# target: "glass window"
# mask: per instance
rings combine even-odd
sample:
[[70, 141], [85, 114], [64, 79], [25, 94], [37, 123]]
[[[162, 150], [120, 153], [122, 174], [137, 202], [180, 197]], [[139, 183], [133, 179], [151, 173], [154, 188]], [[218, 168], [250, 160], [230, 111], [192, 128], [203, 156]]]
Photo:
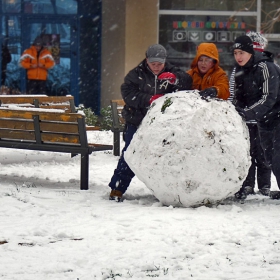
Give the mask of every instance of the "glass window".
[[[17, 93], [20, 88], [20, 67], [18, 66], [21, 49], [21, 27], [19, 17], [15, 16], [2, 16], [2, 34], [3, 38], [2, 47], [2, 55], [1, 84], [9, 87], [11, 91], [10, 93]], [[4, 56], [3, 47], [5, 50], [5, 54]]]
[[55, 0], [57, 1], [49, 0], [39, 0], [41, 1], [35, 0], [24, 0], [24, 13], [33, 14], [77, 14], [77, 0]]
[[226, 71], [231, 71], [234, 63], [231, 47], [235, 38], [246, 33], [247, 30], [255, 30], [256, 22], [255, 17], [235, 17], [233, 21], [229, 21], [228, 16], [204, 16], [190, 15], [186, 16], [180, 15], [160, 15], [159, 20], [159, 43], [165, 46], [168, 52], [168, 57], [169, 61], [185, 70], [189, 69], [192, 61], [196, 54], [196, 47], [202, 42], [211, 42], [217, 45], [219, 51], [220, 63], [221, 67]]
[[279, 66], [280, 64], [280, 41], [278, 41], [268, 40], [268, 45], [266, 49], [268, 51], [272, 52], [274, 56], [274, 60]]
[[[266, 0], [262, 0], [262, 11], [261, 16], [262, 20], [261, 29], [264, 33], [280, 33], [280, 29], [279, 12], [279, 2], [277, 1]], [[279, 18], [278, 19], [278, 20], [275, 19]]]
[[234, 0], [236, 1], [230, 0], [171, 0], [173, 1], [167, 0], [160, 0], [160, 9], [163, 10], [202, 10], [206, 11], [210, 10], [215, 11], [256, 11], [257, 7], [257, 1], [239, 0]]
[[21, 10], [21, 0], [2, 0], [2, 9], [4, 13], [19, 13]]
[[48, 95], [54, 96], [59, 95], [65, 95], [70, 94], [70, 79], [71, 41], [71, 28], [70, 24], [66, 23], [49, 23], [43, 20], [42, 22], [28, 24], [24, 34], [25, 37], [30, 38], [30, 45], [32, 44], [37, 36], [40, 36], [43, 40], [45, 46], [52, 54], [55, 60], [56, 65], [48, 71], [48, 77], [46, 85], [47, 87]]
[[80, 72], [80, 79], [79, 83], [80, 89], [80, 102], [87, 107], [91, 107], [96, 113], [99, 113], [99, 97], [100, 65], [100, 52], [99, 54], [100, 39], [98, 27], [98, 21], [94, 21], [90, 18], [81, 18], [81, 26], [80, 47], [79, 49], [80, 53], [79, 66]]

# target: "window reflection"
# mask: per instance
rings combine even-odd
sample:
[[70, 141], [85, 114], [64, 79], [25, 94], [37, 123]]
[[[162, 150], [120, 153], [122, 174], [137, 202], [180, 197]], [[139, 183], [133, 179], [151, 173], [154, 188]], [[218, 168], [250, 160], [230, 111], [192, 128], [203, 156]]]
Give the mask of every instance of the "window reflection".
[[21, 0], [2, 0], [2, 8], [3, 12], [15, 13], [19, 13], [21, 10]]
[[43, 0], [39, 1], [35, 0], [24, 0], [24, 13], [33, 14], [69, 14], [76, 14], [77, 12], [77, 1], [75, 0]]

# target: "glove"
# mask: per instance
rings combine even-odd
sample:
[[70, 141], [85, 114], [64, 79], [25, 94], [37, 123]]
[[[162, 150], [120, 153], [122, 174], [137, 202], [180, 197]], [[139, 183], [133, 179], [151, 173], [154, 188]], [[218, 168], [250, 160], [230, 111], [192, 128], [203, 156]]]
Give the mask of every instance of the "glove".
[[151, 97], [149, 103], [150, 101], [150, 104], [154, 101], [160, 97], [164, 96], [162, 95], [164, 94], [157, 94], [155, 95], [154, 95]]
[[210, 87], [205, 89], [201, 91], [200, 92], [200, 96], [204, 99], [213, 98], [217, 97], [217, 89], [214, 87]]
[[177, 81], [176, 77], [173, 73], [169, 72], [165, 72], [161, 74], [158, 77], [159, 80], [165, 80], [169, 82], [167, 83], [174, 85]]
[[235, 108], [236, 110], [245, 122], [246, 121], [255, 120], [255, 115], [253, 111], [251, 110], [247, 110], [246, 112], [243, 108], [236, 106]]

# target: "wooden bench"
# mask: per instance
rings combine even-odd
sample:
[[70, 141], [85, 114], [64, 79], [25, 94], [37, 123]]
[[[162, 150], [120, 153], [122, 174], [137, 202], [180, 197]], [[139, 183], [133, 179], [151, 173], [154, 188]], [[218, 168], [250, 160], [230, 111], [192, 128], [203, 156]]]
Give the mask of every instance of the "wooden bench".
[[21, 149], [44, 151], [66, 153], [70, 153], [72, 157], [79, 154], [81, 155], [80, 176], [80, 190], [88, 190], [89, 170], [89, 155], [93, 152], [97, 151], [112, 150], [113, 145], [95, 144], [88, 143], [85, 122], [85, 118], [82, 114], [61, 112], [57, 110], [58, 112], [43, 109], [23, 108], [16, 109], [0, 108], [0, 147], [6, 148]]
[[0, 95], [0, 101], [1, 107], [10, 107], [13, 105], [20, 107], [32, 108], [53, 109], [59, 109], [63, 110], [67, 112], [75, 113], [76, 111], [74, 100], [74, 97], [70, 95], [64, 96], [57, 96], [37, 95]]
[[122, 99], [118, 100], [111, 100], [111, 104], [112, 122], [112, 127], [111, 129], [113, 133], [113, 155], [118, 156], [120, 155], [120, 141], [121, 133], [124, 132], [125, 126], [125, 121], [122, 117], [121, 112], [125, 104], [124, 100]]

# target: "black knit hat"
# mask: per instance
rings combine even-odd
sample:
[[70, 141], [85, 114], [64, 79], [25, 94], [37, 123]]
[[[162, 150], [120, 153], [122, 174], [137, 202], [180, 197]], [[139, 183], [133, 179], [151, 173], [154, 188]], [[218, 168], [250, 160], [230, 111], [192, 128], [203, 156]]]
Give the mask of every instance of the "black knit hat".
[[243, 35], [237, 38], [236, 39], [233, 46], [233, 50], [238, 49], [242, 50], [243, 51], [247, 52], [251, 54], [255, 54], [254, 53], [253, 43], [250, 37], [246, 35]]

